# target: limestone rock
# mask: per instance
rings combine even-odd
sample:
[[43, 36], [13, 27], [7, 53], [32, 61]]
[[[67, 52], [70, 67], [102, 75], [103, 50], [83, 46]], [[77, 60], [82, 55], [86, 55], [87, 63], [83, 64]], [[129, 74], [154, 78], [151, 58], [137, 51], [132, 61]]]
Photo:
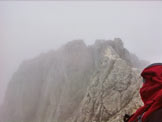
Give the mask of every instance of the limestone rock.
[[122, 119], [125, 113], [129, 113], [130, 114], [142, 104], [141, 100], [140, 102], [138, 91], [142, 82], [140, 77], [139, 75], [139, 71], [135, 68], [133, 68], [127, 64], [127, 62], [119, 57], [120, 56], [116, 54], [112, 54], [111, 48], [107, 48], [104, 56], [102, 61], [104, 61], [100, 67], [99, 69], [100, 69], [94, 76], [83, 100], [80, 105], [79, 111], [72, 116], [75, 116], [71, 118], [66, 122], [122, 122]]
[[28, 61], [24, 61], [17, 71], [16, 71], [11, 80], [8, 87], [5, 98], [4, 103], [1, 107], [0, 112], [0, 122], [121, 122], [123, 114], [128, 113], [132, 113], [135, 109], [141, 105], [141, 101], [139, 101], [139, 96], [138, 91], [141, 84], [141, 77], [139, 76], [140, 70], [145, 63], [129, 52], [124, 48], [123, 43], [118, 37], [117, 39], [107, 41], [103, 40], [97, 40], [94, 45], [86, 46], [82, 40], [76, 40], [68, 43], [57, 50], [48, 52]]

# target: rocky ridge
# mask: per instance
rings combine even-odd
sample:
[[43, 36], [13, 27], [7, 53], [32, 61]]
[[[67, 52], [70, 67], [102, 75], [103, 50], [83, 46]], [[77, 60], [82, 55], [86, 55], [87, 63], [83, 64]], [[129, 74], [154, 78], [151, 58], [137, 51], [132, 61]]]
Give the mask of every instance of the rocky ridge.
[[122, 122], [122, 118], [125, 113], [131, 113], [142, 104], [139, 98], [138, 91], [141, 85], [140, 69], [147, 63], [140, 60], [133, 54], [123, 47], [123, 42], [118, 38], [106, 41], [104, 40], [97, 40], [94, 45], [87, 46], [82, 40], [76, 40], [68, 43], [59, 49], [54, 51], [51, 51], [46, 54], [42, 54], [36, 58], [26, 61], [24, 61], [12, 78], [7, 89], [5, 100], [0, 112], [0, 122]]

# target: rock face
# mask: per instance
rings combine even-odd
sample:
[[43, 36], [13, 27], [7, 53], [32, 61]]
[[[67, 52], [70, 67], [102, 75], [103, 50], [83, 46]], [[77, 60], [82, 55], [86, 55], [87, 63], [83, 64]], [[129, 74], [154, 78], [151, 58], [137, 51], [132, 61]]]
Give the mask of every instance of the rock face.
[[0, 112], [0, 122], [122, 122], [122, 116], [126, 113], [131, 113], [142, 104], [139, 100], [139, 96], [138, 91], [141, 84], [141, 78], [139, 75], [139, 70], [146, 62], [141, 61], [134, 55], [130, 53], [124, 48], [121, 40], [117, 38], [116, 39], [107, 41], [101, 40], [96, 41], [94, 45], [86, 46], [83, 41], [79, 40], [73, 41], [68, 43], [56, 51], [51, 51], [46, 54], [42, 54], [34, 59], [28, 61], [24, 61], [11, 80], [6, 93], [5, 101]]
[[[122, 122], [123, 115], [126, 113], [132, 113], [131, 109], [135, 109], [141, 104], [139, 101], [138, 90], [140, 86], [140, 82], [141, 80], [139, 76], [139, 72], [135, 69], [130, 67], [127, 63], [127, 62], [122, 59], [116, 54], [115, 55], [111, 54], [111, 52], [110, 48], [108, 48], [105, 53], [106, 55], [104, 56], [99, 69], [95, 74], [92, 80], [91, 84], [88, 88], [87, 92], [83, 100], [80, 105], [80, 107], [76, 114], [74, 114], [74, 117], [69, 119], [68, 122], [118, 122]], [[132, 100], [134, 99], [132, 98], [136, 99], [138, 100]]]

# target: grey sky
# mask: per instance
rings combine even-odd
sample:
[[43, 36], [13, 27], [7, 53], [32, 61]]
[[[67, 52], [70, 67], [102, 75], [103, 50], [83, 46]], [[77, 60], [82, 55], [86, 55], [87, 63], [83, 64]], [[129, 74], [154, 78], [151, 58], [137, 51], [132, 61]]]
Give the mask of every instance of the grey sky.
[[112, 39], [116, 37], [121, 38], [124, 42], [126, 48], [130, 51], [134, 53], [139, 57], [143, 59], [147, 60], [151, 62], [162, 62], [162, 2], [157, 2], [152, 1], [146, 2], [136, 2], [138, 1], [128, 2], [124, 1], [118, 2], [110, 2], [112, 1], [104, 2], [99, 2], [95, 1], [89, 2], [82, 1], [76, 2], [72, 1], [64, 2], [49, 2], [4, 2], [0, 1], [0, 57], [2, 62], [0, 64], [1, 67], [0, 86], [3, 87], [0, 91], [0, 97], [2, 95], [5, 85], [9, 80], [11, 76], [18, 66], [23, 60], [32, 58], [38, 55], [42, 52], [47, 52], [52, 49], [56, 49], [67, 42], [76, 39], [82, 39], [88, 44], [92, 44], [97, 39]]

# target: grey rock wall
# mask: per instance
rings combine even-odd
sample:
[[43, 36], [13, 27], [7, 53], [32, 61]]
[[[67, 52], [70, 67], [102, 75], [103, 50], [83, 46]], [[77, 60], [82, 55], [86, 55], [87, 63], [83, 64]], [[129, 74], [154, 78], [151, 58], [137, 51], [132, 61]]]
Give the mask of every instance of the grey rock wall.
[[132, 112], [141, 105], [138, 92], [141, 84], [140, 69], [147, 63], [138, 59], [135, 55], [130, 53], [127, 49], [124, 48], [123, 43], [118, 37], [117, 39], [107, 41], [103, 40], [97, 40], [94, 45], [86, 46], [82, 40], [78, 40], [72, 41], [57, 50], [48, 52], [28, 61], [24, 61], [19, 68], [14, 74], [9, 84], [6, 94], [4, 103], [1, 107], [0, 112], [0, 122], [121, 122], [123, 114]]
[[140, 100], [138, 92], [141, 84], [142, 83], [141, 78], [139, 75], [139, 70], [128, 65], [126, 61], [122, 59], [109, 48], [107, 48], [104, 56], [99, 69], [92, 78], [90, 86], [89, 86], [86, 94], [80, 105], [80, 107], [78, 110], [67, 122], [122, 122], [122, 119], [125, 113], [126, 113], [130, 114], [142, 104]]

